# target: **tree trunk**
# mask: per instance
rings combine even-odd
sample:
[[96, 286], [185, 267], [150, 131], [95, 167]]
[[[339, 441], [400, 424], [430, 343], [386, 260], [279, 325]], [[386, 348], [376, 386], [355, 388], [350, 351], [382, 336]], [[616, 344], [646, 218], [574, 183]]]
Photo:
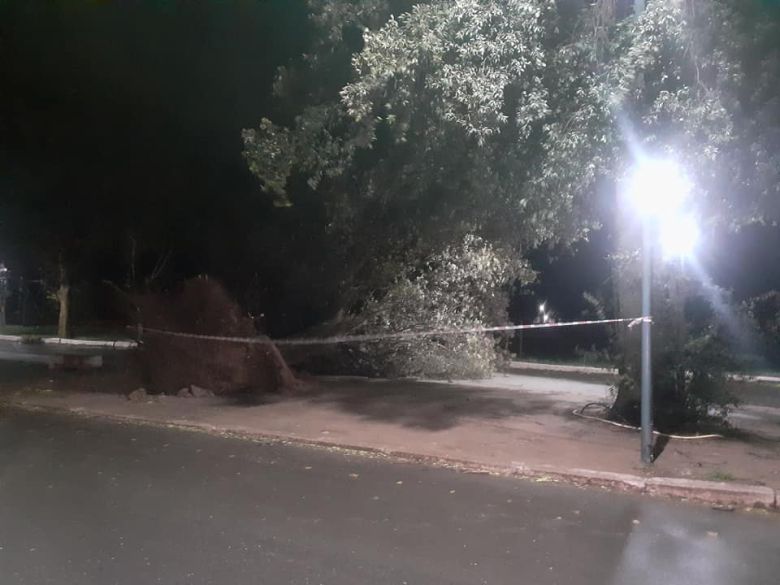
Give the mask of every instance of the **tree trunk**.
[[60, 259], [59, 276], [59, 287], [56, 294], [56, 297], [59, 304], [58, 331], [58, 337], [63, 338], [69, 337], [70, 331], [69, 324], [70, 294], [70, 289], [67, 277], [67, 272], [64, 265]]
[[137, 242], [132, 232], [129, 236], [130, 245], [129, 260], [129, 267], [127, 279], [127, 288], [130, 290], [134, 290], [136, 283], [136, 266], [137, 246]]
[[58, 337], [63, 338], [69, 337], [69, 306], [70, 302], [69, 289], [69, 285], [62, 283], [59, 288], [56, 295], [59, 303], [58, 333]]

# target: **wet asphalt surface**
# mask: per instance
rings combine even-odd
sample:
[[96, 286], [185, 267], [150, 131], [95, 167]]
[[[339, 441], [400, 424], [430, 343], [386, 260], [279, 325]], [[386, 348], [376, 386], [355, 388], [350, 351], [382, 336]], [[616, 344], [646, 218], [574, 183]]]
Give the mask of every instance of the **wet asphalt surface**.
[[316, 449], [264, 444], [182, 431], [94, 421], [73, 417], [0, 409], [0, 584], [34, 584], [291, 584], [364, 585], [407, 584], [555, 584], [776, 585], [780, 579], [780, 514], [721, 512], [693, 505], [536, 482], [460, 473]]

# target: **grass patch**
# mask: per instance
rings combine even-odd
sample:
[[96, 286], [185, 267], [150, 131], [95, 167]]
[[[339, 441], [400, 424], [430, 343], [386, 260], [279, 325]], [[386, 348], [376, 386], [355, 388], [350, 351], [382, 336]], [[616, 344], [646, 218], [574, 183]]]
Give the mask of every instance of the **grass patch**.
[[711, 481], [724, 482], [734, 482], [737, 478], [733, 475], [726, 471], [716, 470], [707, 475], [707, 479]]

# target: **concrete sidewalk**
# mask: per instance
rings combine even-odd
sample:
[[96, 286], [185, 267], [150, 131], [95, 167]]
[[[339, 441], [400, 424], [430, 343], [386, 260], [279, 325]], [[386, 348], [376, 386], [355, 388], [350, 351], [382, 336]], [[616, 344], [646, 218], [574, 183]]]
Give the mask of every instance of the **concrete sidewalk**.
[[[685, 489], [674, 484], [660, 487], [650, 477], [727, 482], [705, 488], [719, 493], [699, 498], [719, 502], [771, 504], [780, 485], [780, 441], [751, 434], [739, 439], [670, 440], [651, 471], [639, 464], [639, 436], [635, 432], [572, 416], [574, 406], [563, 387], [560, 396], [528, 393], [519, 390], [404, 381], [371, 381], [363, 379], [331, 379], [319, 381], [295, 396], [186, 398], [153, 395], [138, 403], [121, 395], [33, 390], [4, 393], [4, 403], [20, 407], [62, 410], [86, 415], [246, 435], [255, 437], [353, 449], [440, 464], [548, 479], [553, 478], [640, 491], [685, 495]], [[733, 495], [734, 485], [749, 492], [739, 497]], [[745, 486], [765, 486], [753, 491]]]

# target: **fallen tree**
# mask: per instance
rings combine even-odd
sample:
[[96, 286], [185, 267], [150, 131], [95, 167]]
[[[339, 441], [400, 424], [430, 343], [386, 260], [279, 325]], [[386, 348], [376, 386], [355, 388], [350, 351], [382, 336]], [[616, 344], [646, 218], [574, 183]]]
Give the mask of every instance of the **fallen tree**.
[[[227, 394], [247, 390], [266, 392], [290, 392], [297, 386], [297, 380], [277, 348], [270, 340], [266, 343], [249, 343], [206, 339], [197, 336], [214, 336], [258, 339], [258, 335], [252, 318], [245, 314], [221, 284], [204, 277], [185, 281], [174, 293], [149, 293], [133, 296], [133, 302], [138, 310], [138, 319], [143, 333], [139, 359], [146, 383], [155, 392], [174, 392], [193, 385], [208, 389], [217, 394]], [[192, 336], [168, 335], [159, 331], [175, 332]]]

